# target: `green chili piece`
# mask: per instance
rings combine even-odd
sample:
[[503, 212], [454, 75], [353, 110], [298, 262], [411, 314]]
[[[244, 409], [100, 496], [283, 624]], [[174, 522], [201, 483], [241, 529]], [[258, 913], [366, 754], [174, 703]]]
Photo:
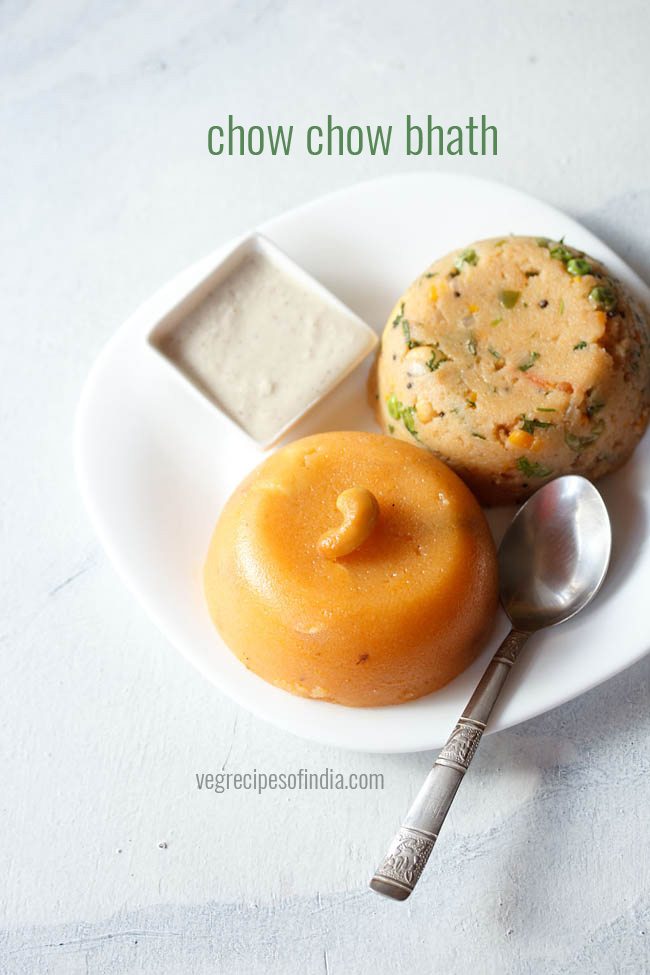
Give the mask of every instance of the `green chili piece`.
[[457, 271], [461, 272], [465, 264], [468, 264], [474, 266], [478, 263], [479, 258], [475, 250], [471, 248], [468, 248], [461, 253], [457, 258], [454, 265]]
[[502, 306], [507, 309], [511, 309], [515, 307], [519, 299], [521, 292], [512, 290], [502, 290], [499, 295], [499, 299]]
[[407, 407], [401, 403], [394, 393], [387, 398], [387, 408], [391, 417], [397, 420], [401, 420], [408, 431], [416, 440], [419, 437], [415, 428], [414, 407]]
[[415, 428], [414, 411], [414, 407], [403, 407], [401, 417], [405, 427], [410, 434], [416, 439], [418, 439], [418, 435]]
[[393, 392], [387, 399], [387, 408], [390, 416], [397, 420], [399, 420], [401, 416], [401, 403]]

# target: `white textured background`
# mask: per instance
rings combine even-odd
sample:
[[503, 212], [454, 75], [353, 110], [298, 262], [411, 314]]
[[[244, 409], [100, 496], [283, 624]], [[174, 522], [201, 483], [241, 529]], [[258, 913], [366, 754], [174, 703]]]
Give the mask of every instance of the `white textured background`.
[[[648, 659], [606, 685], [557, 711], [485, 741], [415, 897], [401, 907], [367, 892], [367, 878], [433, 757], [429, 755], [370, 757], [307, 744], [259, 723], [204, 682], [161, 638], [117, 581], [86, 520], [74, 485], [71, 450], [73, 415], [82, 381], [96, 354], [123, 318], [170, 275], [221, 242], [289, 206], [362, 178], [426, 165], [498, 178], [564, 208], [602, 236], [646, 279], [650, 278], [649, 71], [650, 9], [646, 2], [494, 3], [413, 2], [156, 2], [152, 0], [1, 0], [0, 5], [0, 296], [0, 475], [2, 483], [0, 562], [0, 908], [1, 973], [312, 973], [439, 972], [445, 975], [642, 974], [650, 967], [648, 828], [650, 731]], [[216, 159], [206, 153], [206, 129], [230, 112], [245, 122], [319, 123], [330, 111], [339, 122], [391, 122], [431, 113], [446, 125], [485, 112], [500, 130], [499, 158], [446, 160], [348, 158]], [[382, 770], [387, 781], [384, 793], [196, 793], [194, 771], [228, 768]]]

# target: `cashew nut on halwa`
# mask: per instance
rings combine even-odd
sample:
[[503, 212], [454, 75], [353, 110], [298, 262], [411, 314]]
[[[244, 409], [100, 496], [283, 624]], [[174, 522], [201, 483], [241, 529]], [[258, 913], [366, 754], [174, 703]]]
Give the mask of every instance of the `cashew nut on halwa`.
[[323, 534], [318, 543], [319, 552], [326, 558], [334, 560], [350, 554], [365, 542], [375, 527], [379, 513], [379, 506], [376, 498], [367, 488], [353, 487], [342, 492], [337, 498], [336, 506], [343, 516], [343, 522], [337, 527]]

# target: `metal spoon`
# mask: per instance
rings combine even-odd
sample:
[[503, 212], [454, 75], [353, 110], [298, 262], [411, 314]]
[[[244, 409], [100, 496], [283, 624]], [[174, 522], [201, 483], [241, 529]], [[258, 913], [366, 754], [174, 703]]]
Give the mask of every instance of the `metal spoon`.
[[512, 623], [512, 629], [495, 654], [409, 811], [387, 854], [370, 883], [372, 890], [402, 902], [411, 894], [426, 864], [459, 786], [476, 751], [493, 708], [519, 653], [531, 634], [542, 628], [563, 622], [582, 610], [597, 593], [606, 575], [611, 550], [611, 529], [606, 507], [596, 488], [583, 477], [570, 475], [555, 479], [538, 490], [519, 510], [505, 534], [499, 550], [500, 590], [501, 602]]

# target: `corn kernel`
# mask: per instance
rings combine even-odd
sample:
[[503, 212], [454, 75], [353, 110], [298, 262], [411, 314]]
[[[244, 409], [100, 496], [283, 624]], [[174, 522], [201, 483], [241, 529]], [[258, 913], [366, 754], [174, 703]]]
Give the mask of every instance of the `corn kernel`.
[[431, 285], [429, 295], [431, 302], [437, 302], [439, 295], [437, 287], [435, 285]]
[[519, 428], [510, 432], [507, 439], [510, 444], [519, 448], [528, 449], [532, 446], [535, 438], [524, 430]]
[[473, 314], [474, 313], [475, 313], [479, 310], [479, 306], [475, 304], [470, 304], [469, 307], [469, 312]]

